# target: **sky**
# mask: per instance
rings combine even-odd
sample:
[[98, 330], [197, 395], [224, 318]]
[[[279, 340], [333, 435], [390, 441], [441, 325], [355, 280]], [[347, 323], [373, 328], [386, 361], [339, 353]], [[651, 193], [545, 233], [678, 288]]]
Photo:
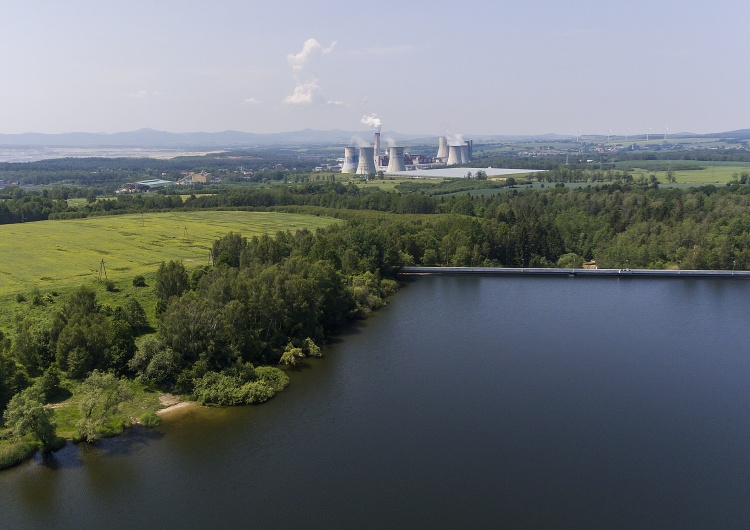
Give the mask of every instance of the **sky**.
[[601, 0], [513, 2], [476, 0], [417, 2], [385, 0], [370, 3], [345, 1], [253, 0], [3, 0], [0, 34], [0, 133], [118, 132], [149, 128], [173, 132], [213, 132], [227, 130], [262, 133], [317, 129], [367, 130], [363, 117], [380, 119], [384, 131], [432, 135], [607, 134], [683, 132], [707, 133], [750, 128], [750, 3], [745, 0], [632, 0], [612, 3]]

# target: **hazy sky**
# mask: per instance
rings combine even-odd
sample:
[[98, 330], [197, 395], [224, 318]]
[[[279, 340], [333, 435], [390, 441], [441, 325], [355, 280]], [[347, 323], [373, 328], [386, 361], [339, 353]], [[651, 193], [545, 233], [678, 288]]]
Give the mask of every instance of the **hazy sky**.
[[0, 133], [43, 132], [115, 132], [149, 127], [173, 132], [234, 130], [263, 133], [305, 129], [363, 130], [362, 115], [377, 114], [385, 130], [405, 133], [522, 134], [562, 133], [617, 134], [671, 131], [714, 132], [750, 127], [750, 1], [738, 0], [514, 1], [434, 0], [430, 2], [381, 1], [219, 0], [3, 0], [0, 16]]

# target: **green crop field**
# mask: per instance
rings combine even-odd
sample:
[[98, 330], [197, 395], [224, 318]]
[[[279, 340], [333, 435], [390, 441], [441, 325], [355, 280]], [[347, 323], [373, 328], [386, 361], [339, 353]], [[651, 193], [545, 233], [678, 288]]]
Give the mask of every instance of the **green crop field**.
[[97, 217], [77, 220], [48, 221], [0, 226], [0, 296], [28, 290], [35, 287], [46, 289], [82, 284], [97, 279], [102, 259], [109, 279], [116, 280], [131, 279], [136, 275], [153, 273], [161, 261], [180, 260], [188, 267], [208, 264], [209, 250], [216, 239], [231, 231], [246, 237], [264, 234], [272, 234], [282, 230], [314, 229], [330, 225], [334, 220], [330, 218], [284, 213], [232, 211], [202, 211]]
[[[664, 166], [671, 166], [677, 183], [708, 184], [725, 184], [731, 181], [734, 176], [750, 170], [750, 163], [742, 162], [696, 161], [690, 161], [676, 160], [672, 161], [662, 160], [641, 160], [637, 161], [623, 161], [616, 164], [617, 169], [631, 169], [633, 177], [643, 176], [647, 178], [654, 173], [662, 184], [667, 182], [667, 172]], [[685, 165], [692, 169], [684, 169]]]

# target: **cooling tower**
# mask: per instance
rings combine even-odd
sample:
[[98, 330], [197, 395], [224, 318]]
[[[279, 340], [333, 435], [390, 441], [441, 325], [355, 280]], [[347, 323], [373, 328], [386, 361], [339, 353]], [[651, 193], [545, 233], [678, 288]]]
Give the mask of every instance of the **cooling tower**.
[[357, 151], [355, 147], [345, 147], [345, 152], [344, 161], [341, 172], [346, 173], [352, 174], [356, 173], [358, 160]]
[[441, 136], [438, 140], [438, 145], [439, 143], [437, 156], [436, 158], [445, 160], [448, 156], [448, 148], [447, 137]]
[[470, 162], [471, 161], [469, 144], [467, 143], [461, 146], [461, 163], [465, 164]]
[[463, 163], [462, 158], [462, 146], [458, 145], [458, 146], [451, 145], [448, 149], [447, 165], [455, 165]]
[[390, 147], [389, 154], [389, 163], [387, 168], [387, 172], [391, 173], [398, 172], [402, 172], [406, 170], [405, 166], [404, 157], [404, 147]]
[[374, 153], [374, 147], [361, 147], [359, 150], [359, 159], [356, 174], [361, 175], [374, 175], [377, 171], [375, 166]]

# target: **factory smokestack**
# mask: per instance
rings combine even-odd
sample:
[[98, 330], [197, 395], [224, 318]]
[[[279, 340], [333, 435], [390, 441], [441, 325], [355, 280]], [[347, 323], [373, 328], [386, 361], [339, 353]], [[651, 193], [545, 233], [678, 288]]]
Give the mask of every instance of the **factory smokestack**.
[[457, 165], [463, 163], [462, 156], [462, 146], [458, 145], [451, 145], [448, 149], [447, 165]]
[[404, 147], [390, 147], [389, 154], [389, 163], [387, 168], [387, 172], [392, 173], [398, 172], [402, 172], [406, 170], [405, 166], [404, 157]]
[[356, 174], [361, 175], [373, 175], [377, 172], [374, 159], [374, 147], [359, 147], [359, 159]]
[[438, 140], [438, 152], [436, 158], [441, 159], [444, 161], [448, 158], [448, 144], [446, 136], [441, 136]]
[[374, 163], [376, 168], [381, 166], [380, 165], [380, 129], [379, 126], [375, 133], [374, 140]]
[[358, 160], [357, 149], [356, 147], [345, 147], [344, 161], [341, 172], [344, 173], [352, 174], [356, 173]]

